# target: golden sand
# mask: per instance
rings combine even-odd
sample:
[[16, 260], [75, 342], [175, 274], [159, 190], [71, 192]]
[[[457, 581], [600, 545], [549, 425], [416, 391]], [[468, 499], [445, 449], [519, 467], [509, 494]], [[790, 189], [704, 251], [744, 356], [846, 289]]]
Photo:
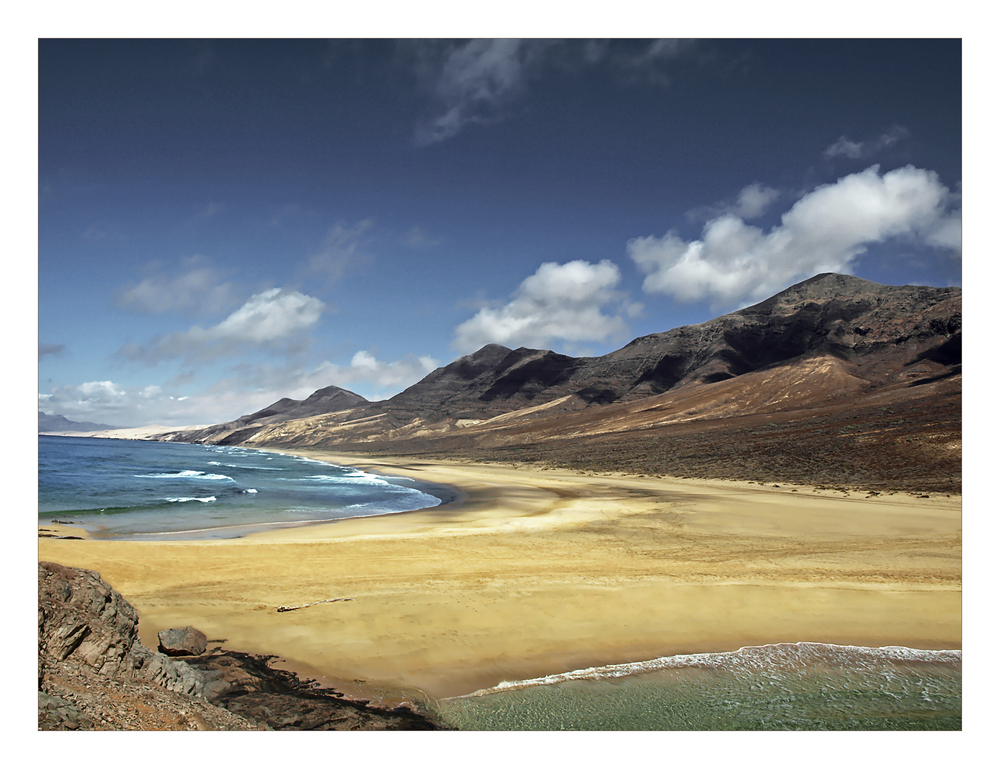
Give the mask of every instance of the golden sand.
[[[311, 457], [458, 487], [465, 495], [457, 502], [423, 511], [266, 532], [233, 541], [116, 542], [39, 539], [39, 559], [96, 570], [139, 609], [143, 643], [155, 648], [158, 630], [191, 624], [231, 649], [278, 655], [293, 668], [365, 695], [413, 688], [443, 698], [500, 683], [598, 665], [788, 641], [944, 649], [961, 649], [961, 498], [850, 494], [781, 485], [645, 477], [409, 459], [347, 457], [320, 451], [297, 451]], [[276, 610], [333, 598], [353, 598], [280, 613]]]

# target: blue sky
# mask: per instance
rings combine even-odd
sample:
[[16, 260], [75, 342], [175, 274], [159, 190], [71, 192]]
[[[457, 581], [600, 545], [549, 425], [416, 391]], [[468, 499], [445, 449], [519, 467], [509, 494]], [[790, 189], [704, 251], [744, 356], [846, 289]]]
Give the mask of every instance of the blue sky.
[[375, 400], [392, 396], [434, 369], [489, 342], [550, 349], [573, 355], [602, 355], [639, 336], [699, 322], [753, 303], [818, 272], [838, 271], [889, 284], [961, 285], [962, 47], [958, 41], [856, 40], [160, 40], [41, 40], [38, 49], [38, 275], [39, 409], [71, 418], [123, 426], [204, 424], [232, 419], [286, 396], [300, 398], [333, 383]]

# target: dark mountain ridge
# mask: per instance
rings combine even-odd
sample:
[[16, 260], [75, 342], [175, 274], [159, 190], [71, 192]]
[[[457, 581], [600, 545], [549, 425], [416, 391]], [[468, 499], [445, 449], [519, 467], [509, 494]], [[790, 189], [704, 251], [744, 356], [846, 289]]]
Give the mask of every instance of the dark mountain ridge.
[[961, 289], [912, 286], [889, 287], [854, 277], [827, 273], [802, 282], [757, 305], [699, 324], [638, 338], [617, 351], [598, 357], [574, 358], [549, 351], [489, 345], [434, 372], [395, 397], [372, 406], [377, 409], [463, 419], [487, 418], [532, 404], [569, 396], [579, 398], [581, 406], [639, 399], [691, 384], [723, 381], [808, 355], [829, 355], [859, 364], [874, 355], [878, 359], [872, 370], [884, 365], [894, 368], [913, 360], [930, 359], [951, 366], [960, 364], [961, 336]]
[[[591, 456], [590, 465], [604, 467], [607, 456], [587, 448], [610, 440], [609, 435], [638, 436], [638, 431], [675, 430], [686, 424], [705, 429], [740, 423], [741, 430], [786, 419], [818, 419], [807, 436], [817, 457], [829, 448], [822, 435], [832, 417], [864, 406], [872, 416], [919, 401], [936, 413], [944, 407], [947, 430], [933, 434], [942, 446], [960, 445], [962, 289], [915, 286], [885, 286], [855, 277], [828, 273], [803, 281], [756, 305], [701, 323], [639, 338], [604, 356], [575, 358], [548, 351], [490, 345], [441, 367], [391, 399], [293, 419], [262, 412], [201, 431], [160, 436], [166, 440], [294, 447], [325, 447], [370, 452], [474, 454], [511, 451], [514, 446], [548, 447], [538, 456]], [[617, 466], [626, 467], [639, 454], [627, 441], [614, 449]], [[661, 454], [648, 467], [673, 468]], [[757, 458], [743, 458], [745, 467], [761, 467]], [[849, 452], [828, 461], [851, 463]], [[720, 456], [733, 452], [729, 444], [715, 449]], [[902, 428], [889, 426], [887, 435]]]

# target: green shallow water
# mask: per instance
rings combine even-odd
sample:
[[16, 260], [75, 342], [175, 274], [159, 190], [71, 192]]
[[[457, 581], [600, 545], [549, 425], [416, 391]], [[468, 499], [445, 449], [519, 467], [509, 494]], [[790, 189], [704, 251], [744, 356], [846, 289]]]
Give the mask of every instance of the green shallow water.
[[619, 666], [575, 673], [437, 703], [435, 710], [449, 724], [461, 730], [687, 730], [961, 730], [961, 657], [959, 652], [918, 652], [889, 647], [893, 651], [815, 644], [783, 644], [728, 653], [667, 658], [645, 663], [647, 670], [635, 673], [635, 666]]

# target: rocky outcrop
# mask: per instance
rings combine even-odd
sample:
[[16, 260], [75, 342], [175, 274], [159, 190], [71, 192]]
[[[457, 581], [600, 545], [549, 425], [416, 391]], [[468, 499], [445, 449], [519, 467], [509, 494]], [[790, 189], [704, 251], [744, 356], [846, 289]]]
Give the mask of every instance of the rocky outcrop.
[[39, 564], [39, 601], [38, 606], [40, 679], [44, 662], [67, 662], [104, 677], [153, 683], [170, 691], [199, 696], [203, 689], [203, 676], [188, 666], [176, 662], [143, 646], [138, 639], [138, 615], [133, 607], [94, 572], [44, 562]]
[[190, 627], [165, 631], [167, 649], [187, 655], [183, 661], [149, 649], [139, 642], [137, 610], [95, 572], [42, 561], [38, 567], [38, 722], [40, 730], [248, 730], [293, 729], [339, 730], [436, 729], [438, 724], [407, 707], [385, 709], [346, 699], [333, 690], [319, 690], [289, 672], [273, 669], [267, 658], [215, 648], [207, 654], [205, 635]]
[[38, 708], [39, 730], [83, 729], [196, 730], [207, 729], [252, 730], [261, 726], [209, 703], [204, 697], [205, 673], [143, 646], [138, 639], [138, 612], [94, 571], [67, 567], [45, 561], [38, 564]]

